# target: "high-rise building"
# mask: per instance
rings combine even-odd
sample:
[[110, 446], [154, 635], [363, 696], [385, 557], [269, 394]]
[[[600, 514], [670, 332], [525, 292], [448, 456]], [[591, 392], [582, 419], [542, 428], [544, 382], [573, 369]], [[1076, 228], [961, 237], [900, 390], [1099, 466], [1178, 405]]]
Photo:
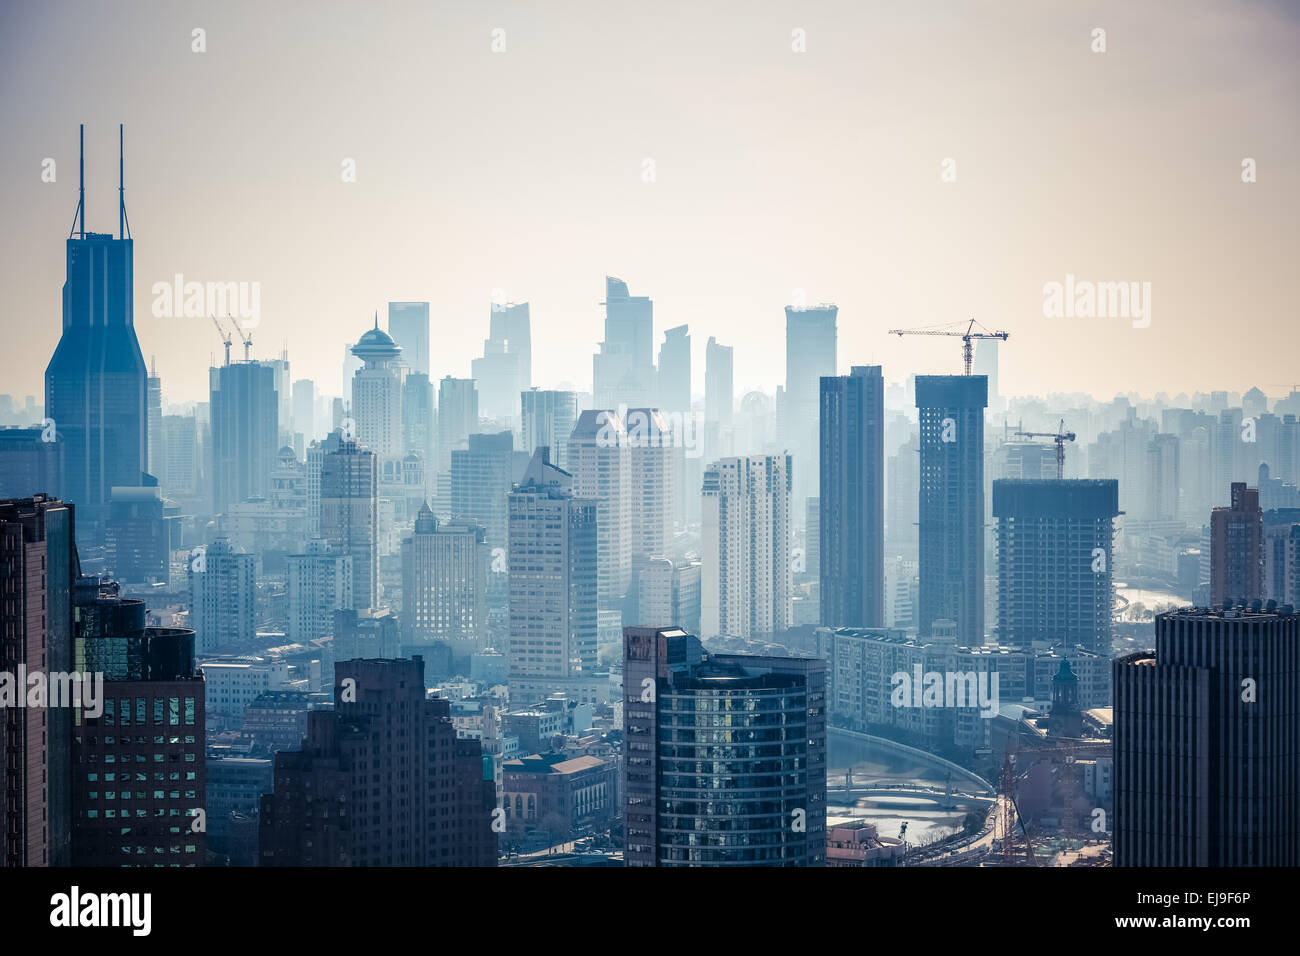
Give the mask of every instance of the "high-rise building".
[[665, 339], [659, 350], [657, 403], [662, 411], [679, 415], [689, 414], [691, 407], [691, 338], [687, 324], [665, 330]]
[[[74, 670], [72, 588], [78, 571], [73, 506], [58, 499], [41, 495], [0, 501], [0, 623], [0, 673], [8, 675], [69, 674]], [[0, 867], [68, 866], [70, 862], [72, 707], [0, 707], [0, 743], [4, 758], [0, 765], [4, 851]]]
[[920, 422], [920, 472], [918, 522], [919, 559], [919, 584], [917, 624], [921, 634], [928, 636], [936, 620], [951, 620], [957, 625], [958, 640], [966, 645], [984, 643], [984, 524], [983, 441], [984, 409], [987, 403], [987, 380], [982, 376], [951, 376], [921, 375], [916, 377], [916, 399]]
[[304, 443], [309, 443], [317, 439], [317, 422], [316, 409], [318, 397], [315, 382], [310, 379], [299, 379], [292, 383], [292, 427], [295, 432], [302, 434]]
[[195, 666], [194, 630], [172, 627], [147, 627], [144, 602], [120, 598], [116, 583], [84, 577], [76, 585], [75, 651], [79, 669], [103, 675], [102, 712], [94, 716], [82, 707], [73, 739], [72, 863], [77, 867], [202, 866], [206, 861], [205, 827], [195, 825], [195, 818], [205, 814], [205, 683]]
[[453, 657], [465, 657], [487, 646], [487, 595], [491, 553], [482, 528], [472, 521], [439, 522], [426, 504], [417, 517], [412, 534], [402, 541], [402, 636], [408, 644], [444, 641], [451, 645]]
[[325, 440], [320, 473], [320, 534], [329, 544], [334, 553], [351, 556], [353, 593], [351, 607], [362, 610], [378, 607], [379, 522], [378, 499], [378, 469], [375, 453], [353, 441], [345, 441], [336, 431]]
[[435, 407], [433, 386], [426, 374], [419, 372], [410, 372], [405, 377], [402, 393], [403, 406], [402, 410], [403, 444], [406, 451], [420, 456], [425, 468], [426, 481], [430, 478], [434, 470], [437, 433], [436, 429], [437, 419]]
[[1180, 512], [1180, 442], [1177, 435], [1170, 434], [1156, 434], [1148, 444], [1147, 479], [1147, 495], [1145, 503], [1145, 514], [1149, 521], [1175, 520]]
[[598, 502], [574, 496], [574, 476], [549, 463], [549, 450], [543, 447], [535, 453], [523, 479], [509, 496], [509, 659], [511, 699], [526, 702], [545, 698], [568, 679], [595, 670], [597, 649], [598, 566], [597, 549]]
[[62, 293], [62, 335], [45, 372], [45, 409], [65, 447], [64, 476], [58, 487], [63, 498], [78, 507], [78, 530], [86, 540], [98, 543], [112, 487], [142, 485], [148, 462], [147, 371], [133, 324], [133, 242], [126, 224], [124, 192], [120, 190], [118, 235], [85, 232], [85, 198], [83, 181], [73, 230], [66, 243], [66, 277]]
[[718, 636], [752, 637], [786, 630], [793, 625], [790, 548], [791, 460], [790, 455], [725, 458], [710, 465], [703, 475], [701, 552], [702, 572], [701, 597], [701, 633], [707, 638]]
[[477, 386], [479, 397], [480, 413], [485, 417], [501, 422], [517, 423], [519, 411], [517, 397], [521, 391], [531, 388], [531, 341], [529, 305], [525, 303], [493, 303], [491, 307], [490, 334], [484, 345], [484, 356], [472, 361], [471, 375]]
[[379, 329], [376, 311], [374, 327], [363, 335], [351, 351], [364, 363], [354, 376], [352, 383], [352, 412], [356, 422], [356, 438], [360, 444], [374, 452], [382, 462], [400, 460], [405, 454], [402, 420], [403, 403], [401, 370], [398, 364], [401, 349], [389, 334]]
[[202, 469], [202, 461], [198, 439], [197, 419], [192, 415], [164, 415], [161, 420], [161, 431], [164, 460], [156, 474], [163, 495], [170, 498], [192, 498], [199, 494]]
[[256, 555], [235, 551], [227, 538], [219, 538], [191, 557], [188, 571], [190, 590], [190, 621], [196, 636], [197, 654], [206, 655], [218, 650], [249, 645], [255, 637], [256, 581]]
[[1273, 611], [1252, 606], [1185, 608], [1156, 616], [1156, 648], [1114, 660], [1114, 861], [1116, 866], [1294, 866], [1300, 865], [1300, 717], [1294, 703], [1300, 699], [1300, 619], [1289, 608]]
[[161, 422], [162, 414], [162, 399], [161, 380], [156, 374], [156, 368], [152, 368], [147, 380], [146, 389], [146, 409], [148, 461], [146, 471], [156, 477], [163, 465], [163, 456]]
[[734, 391], [733, 378], [733, 347], [721, 345], [714, 337], [710, 337], [706, 346], [705, 383], [705, 422], [729, 428], [733, 420]]
[[1263, 522], [1258, 490], [1250, 488], [1243, 482], [1232, 482], [1231, 487], [1231, 506], [1213, 508], [1211, 515], [1211, 602], [1220, 605], [1228, 598], [1246, 602], [1263, 597]]
[[884, 391], [881, 366], [854, 366], [849, 376], [821, 378], [819, 536], [820, 623], [826, 626], [880, 627], [884, 624]]
[[633, 560], [639, 555], [666, 555], [672, 552], [677, 499], [680, 494], [680, 448], [668, 421], [659, 409], [638, 408], [627, 411], [626, 434], [631, 495], [627, 517], [630, 553]]
[[786, 306], [786, 383], [783, 397], [778, 404], [778, 427], [780, 440], [795, 462], [792, 498], [798, 503], [819, 493], [819, 450], [817, 438], [820, 395], [820, 381], [823, 376], [835, 376], [837, 371], [837, 306], [824, 304], [811, 307]]
[[169, 522], [164, 513], [164, 505], [156, 486], [148, 487], [115, 487], [112, 492], [105, 532], [105, 546], [113, 577], [120, 582], [133, 583], [166, 582], [169, 577], [170, 541]]
[[1038, 642], [1081, 646], [1102, 656], [1110, 653], [1113, 600], [1113, 555], [1114, 519], [1119, 515], [1117, 479], [1025, 479], [993, 481], [993, 513], [996, 520], [998, 600], [998, 644], [1023, 647]]
[[600, 409], [651, 405], [654, 389], [653, 322], [653, 304], [650, 298], [642, 296], [630, 297], [627, 284], [621, 279], [606, 276], [604, 340], [600, 344], [599, 351], [593, 358], [593, 406]]
[[699, 630], [702, 569], [700, 561], [673, 561], [666, 556], [643, 558], [635, 563], [636, 591], [636, 611], [633, 618], [640, 627], [680, 627], [692, 633]]
[[34, 494], [56, 495], [62, 474], [64, 445], [53, 432], [47, 432], [44, 428], [0, 427], [0, 499], [28, 497]]
[[437, 418], [437, 471], [447, 473], [450, 469], [451, 451], [457, 448], [463, 448], [469, 435], [478, 431], [479, 406], [477, 390], [473, 379], [456, 379], [446, 375], [439, 383]]
[[492, 811], [496, 803], [496, 786], [477, 740], [458, 739], [447, 699], [426, 697], [423, 658], [340, 661], [335, 668], [334, 709], [308, 711], [308, 733], [300, 750], [275, 754], [275, 792], [262, 797], [259, 822], [260, 862], [263, 866], [495, 866], [497, 853]]
[[821, 659], [705, 654], [698, 639], [678, 628], [624, 628], [625, 769], [622, 790], [624, 801], [624, 859], [627, 866], [821, 866], [826, 855], [826, 767], [825, 664]]
[[427, 377], [431, 374], [429, 343], [430, 339], [430, 311], [428, 302], [388, 302], [388, 327], [389, 333], [402, 350], [402, 362], [413, 372], [421, 373]]
[[521, 450], [531, 455], [540, 447], [550, 447], [557, 466], [563, 469], [567, 467], [568, 440], [577, 421], [578, 393], [571, 391], [543, 390], [534, 388], [521, 393], [521, 428], [523, 439]]
[[512, 488], [514, 467], [513, 435], [509, 430], [496, 434], [472, 434], [468, 436], [468, 448], [454, 450], [451, 455], [451, 514], [453, 518], [469, 519], [482, 526], [488, 549], [505, 548], [507, 544], [507, 496]]
[[352, 555], [333, 553], [328, 542], [318, 537], [308, 542], [304, 553], [287, 556], [286, 563], [288, 618], [287, 636], [290, 642], [304, 644], [331, 634], [334, 610], [351, 609], [353, 600]]
[[232, 363], [210, 370], [212, 439], [209, 472], [211, 477], [213, 514], [223, 514], [232, 505], [254, 496], [264, 497], [268, 491], [270, 475], [275, 465], [280, 447], [278, 410], [279, 402], [275, 387], [275, 370], [270, 364], [253, 360]]
[[572, 476], [572, 488], [575, 496], [595, 501], [597, 505], [597, 559], [600, 609], [604, 612], [621, 612], [631, 580], [633, 487], [631, 453], [626, 424], [616, 410], [583, 410], [568, 441], [568, 471]]

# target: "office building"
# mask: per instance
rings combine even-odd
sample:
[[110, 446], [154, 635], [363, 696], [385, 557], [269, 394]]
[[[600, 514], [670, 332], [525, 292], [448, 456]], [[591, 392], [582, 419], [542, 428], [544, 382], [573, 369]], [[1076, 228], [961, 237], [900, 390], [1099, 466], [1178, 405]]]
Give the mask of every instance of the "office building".
[[653, 326], [653, 302], [646, 296], [630, 296], [627, 284], [620, 279], [606, 276], [604, 340], [599, 344], [599, 351], [593, 358], [593, 406], [599, 409], [646, 406], [652, 404], [654, 387]]
[[512, 432], [504, 431], [497, 434], [472, 434], [467, 437], [467, 448], [453, 450], [451, 454], [451, 514], [453, 518], [471, 520], [482, 526], [489, 549], [506, 548], [507, 515], [506, 498], [513, 485], [515, 462]]
[[[0, 632], [0, 674], [70, 673], [74, 670], [72, 589], [78, 566], [72, 505], [40, 494], [28, 498], [0, 500]], [[0, 708], [0, 741], [4, 758], [0, 765], [4, 851], [0, 864], [5, 867], [70, 866], [72, 708], [5, 707]]]
[[428, 302], [388, 302], [388, 332], [401, 349], [402, 363], [412, 372], [421, 373], [427, 378], [431, 373], [429, 344], [430, 340], [430, 311]]
[[993, 481], [993, 513], [996, 521], [998, 601], [997, 639], [1001, 645], [1024, 646], [1037, 642], [1076, 644], [1102, 655], [1110, 654], [1113, 601], [1114, 521], [1119, 514], [1117, 479], [1026, 479]]
[[667, 413], [683, 417], [691, 412], [691, 338], [687, 324], [665, 330], [665, 338], [659, 350], [657, 403], [659, 409]]
[[701, 550], [702, 573], [701, 596], [701, 632], [703, 636], [757, 637], [785, 630], [793, 625], [790, 548], [791, 456], [730, 457], [711, 464], [704, 473], [703, 488]]
[[336, 432], [326, 439], [321, 460], [320, 485], [320, 534], [329, 544], [333, 553], [351, 556], [353, 593], [351, 607], [361, 610], [376, 607], [379, 601], [378, 565], [379, 557], [378, 467], [375, 453], [354, 441], [346, 441]]
[[351, 555], [333, 553], [328, 542], [316, 537], [308, 543], [303, 553], [291, 555], [286, 560], [288, 611], [287, 637], [290, 642], [304, 644], [332, 634], [333, 616], [337, 609], [351, 609], [354, 594]]
[[697, 638], [679, 629], [629, 627], [624, 630], [625, 767], [623, 780], [624, 856], [626, 866], [821, 866], [826, 859], [826, 765], [825, 664], [818, 659], [706, 654]]
[[280, 447], [279, 436], [278, 398], [275, 388], [275, 369], [268, 363], [256, 361], [233, 362], [210, 370], [211, 398], [210, 404], [212, 438], [208, 471], [211, 478], [213, 514], [225, 513], [230, 506], [256, 496], [264, 497], [268, 494], [270, 475], [275, 465]]
[[405, 455], [402, 415], [403, 402], [401, 369], [398, 365], [401, 349], [389, 334], [378, 328], [377, 312], [374, 327], [362, 336], [352, 350], [353, 354], [363, 361], [363, 366], [355, 372], [352, 382], [352, 410], [356, 425], [356, 440], [364, 447], [374, 452], [381, 462], [399, 460]]
[[464, 447], [469, 435], [478, 431], [479, 405], [479, 396], [473, 379], [456, 379], [446, 375], [439, 383], [437, 418], [437, 471], [450, 472], [451, 450]]
[[1128, 655], [1114, 661], [1114, 861], [1116, 866], [1207, 867], [1268, 866], [1300, 866], [1300, 719], [1294, 703], [1300, 699], [1300, 619], [1288, 608], [1272, 611], [1253, 601], [1251, 605], [1188, 608], [1157, 615], [1155, 649]]
[[820, 415], [820, 481], [817, 559], [821, 609], [820, 621], [823, 625], [874, 627], [883, 626], [884, 604], [884, 390], [881, 366], [854, 366], [849, 376], [821, 378]]
[[574, 496], [595, 501], [597, 505], [597, 537], [600, 611], [612, 614], [622, 611], [630, 583], [633, 548], [633, 509], [635, 505], [630, 445], [626, 423], [617, 411], [606, 409], [583, 411], [568, 441], [568, 459]]
[[459, 739], [450, 718], [450, 701], [426, 697], [423, 658], [408, 660], [352, 660], [336, 664], [334, 710], [309, 711], [308, 734], [300, 749], [275, 754], [275, 791], [262, 797], [259, 821], [261, 866], [496, 866], [496, 834], [492, 828], [497, 789], [478, 741]]
[[481, 415], [502, 423], [517, 424], [519, 393], [531, 387], [531, 340], [529, 306], [525, 303], [492, 303], [490, 317], [490, 334], [484, 345], [484, 356], [472, 360], [471, 374], [478, 390]]
[[454, 658], [467, 657], [487, 645], [488, 610], [487, 597], [491, 553], [482, 528], [471, 520], [439, 522], [427, 505], [419, 513], [412, 534], [402, 541], [402, 638], [408, 644], [444, 641], [451, 645]]
[[837, 375], [837, 306], [824, 304], [811, 307], [786, 306], [786, 382], [784, 394], [778, 400], [778, 430], [780, 442], [795, 462], [792, 490], [793, 501], [802, 503], [806, 498], [819, 495], [819, 467], [818, 426], [821, 377]]
[[218, 538], [191, 556], [188, 572], [190, 596], [190, 622], [195, 632], [197, 654], [208, 655], [220, 649], [233, 649], [250, 644], [255, 637], [256, 583], [256, 555], [235, 551], [227, 538]]
[[1232, 482], [1231, 487], [1231, 506], [1212, 509], [1210, 529], [1211, 577], [1211, 602], [1220, 605], [1228, 598], [1247, 602], [1262, 597], [1263, 583], [1263, 522], [1258, 490], [1250, 488], [1243, 482]]
[[921, 375], [916, 377], [916, 400], [920, 422], [920, 462], [918, 519], [919, 587], [916, 623], [922, 635], [930, 634], [936, 620], [950, 620], [957, 624], [959, 641], [969, 645], [984, 642], [984, 524], [983, 441], [984, 409], [987, 403], [987, 380], [982, 376], [949, 376]]
[[521, 450], [530, 456], [540, 447], [550, 447], [556, 465], [562, 469], [567, 468], [568, 441], [577, 420], [578, 393], [571, 391], [541, 390], [535, 388], [521, 392], [521, 427], [523, 439]]

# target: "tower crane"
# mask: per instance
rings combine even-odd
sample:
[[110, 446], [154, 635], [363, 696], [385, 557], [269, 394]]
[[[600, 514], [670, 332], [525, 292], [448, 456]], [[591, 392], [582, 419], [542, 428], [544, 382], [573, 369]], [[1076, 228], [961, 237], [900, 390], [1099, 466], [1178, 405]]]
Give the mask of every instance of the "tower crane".
[[1065, 431], [1064, 420], [1061, 420], [1056, 433], [1039, 433], [1020, 430], [1013, 434], [1030, 438], [1037, 437], [1051, 438], [1055, 442], [1056, 450], [1057, 478], [1062, 480], [1063, 476], [1065, 454], [1064, 449], [1064, 442], [1077, 440], [1075, 433]]
[[245, 354], [245, 362], [250, 361], [250, 353], [252, 341], [252, 332], [245, 333], [239, 324], [233, 317], [227, 316], [229, 322], [243, 342]]
[[980, 324], [981, 332], [973, 330], [978, 323], [972, 317], [965, 331], [932, 327], [888, 330], [887, 334], [908, 335], [919, 335], [961, 337], [963, 344], [963, 355], [965, 375], [971, 375], [973, 353], [972, 341], [976, 339], [999, 339], [1004, 341], [1009, 338], [1009, 332], [989, 330]]
[[210, 314], [210, 317], [223, 342], [225, 349], [225, 365], [230, 365], [230, 351], [233, 340], [229, 333], [224, 330], [216, 317]]

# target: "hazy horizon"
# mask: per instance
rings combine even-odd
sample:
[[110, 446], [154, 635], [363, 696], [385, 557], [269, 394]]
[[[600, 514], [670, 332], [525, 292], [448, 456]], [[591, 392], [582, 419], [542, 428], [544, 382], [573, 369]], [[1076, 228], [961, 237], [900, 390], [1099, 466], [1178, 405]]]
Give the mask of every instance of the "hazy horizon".
[[[484, 342], [493, 292], [531, 304], [534, 385], [591, 387], [591, 356], [602, 336], [603, 276], [616, 275], [655, 303], [655, 353], [667, 327], [690, 324], [695, 392], [702, 392], [704, 345], [710, 335], [735, 348], [736, 392], [784, 383], [784, 307], [797, 298], [839, 305], [839, 366], [882, 364], [887, 381], [961, 368], [957, 340], [888, 337], [885, 330], [967, 320], [1010, 332], [999, 368], [1003, 394], [1243, 392], [1254, 385], [1279, 398], [1296, 380], [1283, 339], [1297, 317], [1289, 291], [1297, 257], [1300, 15], [1288, 4], [1093, 4], [1084, 12], [1029, 3], [889, 5], [754, 3], [727, 9], [576, 2], [557, 12], [525, 4], [247, 5], [52, 3], [0, 12], [0, 120], [8, 133], [0, 167], [9, 186], [11, 224], [0, 240], [0, 299], [17, 357], [0, 391], [43, 396], [43, 372], [59, 338], [65, 241], [76, 204], [78, 123], [86, 123], [87, 229], [116, 231], [117, 123], [126, 123], [126, 202], [135, 246], [135, 324], [146, 361], [155, 356], [166, 402], [206, 400], [208, 363], [223, 350], [208, 319], [154, 318], [152, 285], [181, 273], [190, 282], [260, 282], [261, 323], [253, 332], [253, 357], [272, 358], [287, 344], [293, 374], [338, 395], [344, 351], [393, 300], [430, 301], [432, 374], [466, 377]], [[1124, 318], [1044, 318], [1044, 283], [1077, 281], [1151, 283], [1149, 327]], [[1255, 159], [1258, 182], [1242, 183], [1242, 159]], [[193, 28], [206, 30], [206, 53], [191, 52]], [[41, 181], [43, 159], [57, 160], [57, 181]], [[342, 182], [341, 163], [356, 159], [356, 183]], [[1106, 53], [1091, 52], [1096, 27], [1106, 29]], [[793, 30], [805, 30], [806, 52], [792, 51]], [[956, 182], [941, 182], [946, 158], [955, 160]], [[493, 53], [494, 29], [504, 30], [505, 51]], [[655, 182], [643, 182], [644, 160], [654, 160]]]

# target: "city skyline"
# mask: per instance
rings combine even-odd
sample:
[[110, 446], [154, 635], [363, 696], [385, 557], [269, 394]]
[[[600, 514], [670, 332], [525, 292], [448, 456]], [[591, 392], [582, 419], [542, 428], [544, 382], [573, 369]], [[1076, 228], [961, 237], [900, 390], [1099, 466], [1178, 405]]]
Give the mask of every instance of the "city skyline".
[[[1293, 316], [1284, 275], [1296, 254], [1294, 179], [1300, 134], [1289, 107], [1300, 18], [1285, 4], [1259, 4], [1243, 19], [1208, 5], [1131, 9], [1103, 4], [1085, 16], [1051, 17], [1031, 6], [945, 7], [937, 18], [890, 8], [871, 18], [845, 4], [807, 12], [765, 3], [741, 19], [692, 8], [688, 30], [668, 14], [630, 9], [622, 23], [642, 70], [614, 84], [584, 82], [623, 57], [578, 15], [558, 29], [520, 3], [480, 11], [401, 8], [415, 20], [375, 21], [347, 5], [315, 18], [307, 6], [180, 8], [146, 18], [143, 7], [52, 4], [3, 13], [0, 118], [22, 149], [0, 156], [0, 171], [17, 189], [0, 249], [0, 308], [22, 320], [11, 392], [41, 395], [39, 367], [57, 339], [62, 250], [54, 239], [76, 205], [76, 125], [86, 123], [87, 228], [110, 228], [115, 197], [114, 125], [126, 123], [126, 193], [136, 236], [134, 318], [145, 359], [156, 358], [166, 402], [203, 400], [204, 371], [221, 356], [208, 319], [155, 317], [153, 284], [174, 281], [260, 283], [254, 357], [276, 357], [287, 343], [295, 378], [312, 378], [327, 395], [341, 392], [339, 345], [353, 343], [390, 300], [431, 302], [431, 379], [466, 377], [488, 334], [488, 304], [498, 297], [532, 306], [534, 385], [588, 389], [601, 331], [601, 277], [617, 276], [655, 303], [654, 351], [668, 328], [689, 324], [694, 342], [693, 395], [703, 395], [703, 347], [709, 335], [735, 348], [737, 394], [783, 382], [783, 307], [801, 301], [839, 305], [839, 375], [857, 363], [940, 374], [958, 370], [957, 349], [885, 331], [974, 318], [1012, 333], [1001, 353], [1001, 393], [1178, 394], [1193, 380], [1214, 388], [1285, 395], [1292, 384], [1283, 352], [1210, 348], [1226, 315], [1262, 339], [1283, 334]], [[1150, 282], [1148, 317], [1048, 318], [1048, 284]], [[73, 17], [80, 25], [57, 75], [35, 57]], [[593, 116], [638, 118], [611, 131], [574, 125]], [[30, 111], [21, 91], [40, 85], [42, 111]], [[203, 107], [226, 96], [245, 104], [238, 112]], [[1242, 182], [1245, 158], [1255, 160], [1256, 182]], [[46, 158], [56, 161], [55, 182], [42, 182]], [[1105, 52], [1094, 52], [1096, 28], [1105, 29]], [[306, 60], [312, 81], [292, 80]], [[1188, 205], [1211, 210], [1189, 223]]]

